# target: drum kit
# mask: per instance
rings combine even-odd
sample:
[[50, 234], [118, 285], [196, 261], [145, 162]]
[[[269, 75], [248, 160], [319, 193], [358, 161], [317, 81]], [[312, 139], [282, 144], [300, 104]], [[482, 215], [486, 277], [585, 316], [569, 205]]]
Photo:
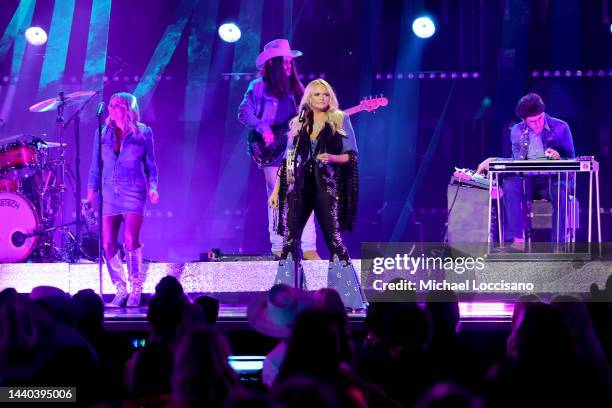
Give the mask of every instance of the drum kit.
[[[80, 221], [64, 223], [65, 193], [70, 191], [76, 196], [77, 180], [65, 157], [67, 143], [62, 141], [64, 123], [62, 117], [63, 107], [79, 103], [94, 96], [97, 92], [87, 91], [73, 93], [45, 100], [35, 104], [28, 109], [32, 112], [46, 112], [57, 110], [58, 114], [57, 124], [59, 141], [48, 141], [45, 134], [41, 137], [25, 134], [16, 135], [0, 140], [0, 262], [38, 261], [42, 262], [65, 261], [93, 257], [84, 251], [78, 238], [71, 231], [69, 226], [76, 224], [80, 229]], [[61, 234], [60, 246], [55, 244], [55, 235], [58, 230]], [[84, 219], [91, 220], [91, 216]]]

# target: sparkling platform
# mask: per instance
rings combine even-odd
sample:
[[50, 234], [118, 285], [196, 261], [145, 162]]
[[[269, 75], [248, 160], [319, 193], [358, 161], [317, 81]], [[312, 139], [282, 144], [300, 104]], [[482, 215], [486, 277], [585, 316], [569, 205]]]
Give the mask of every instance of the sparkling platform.
[[[197, 294], [201, 293], [234, 295], [235, 300], [230, 299], [229, 303], [244, 303], [240, 298], [241, 294], [267, 291], [273, 284], [277, 266], [276, 261], [241, 261], [235, 262], [144, 263], [148, 276], [144, 286], [143, 293], [154, 293], [155, 286], [163, 276], [170, 275], [176, 277], [182, 285], [186, 293]], [[601, 288], [612, 271], [611, 265], [607, 262], [596, 261], [586, 262], [541, 261], [508, 261], [486, 262], [485, 270], [458, 275], [454, 275], [447, 272], [446, 279], [456, 281], [470, 279], [477, 283], [498, 282], [502, 280], [509, 282], [533, 282], [533, 292], [550, 294], [561, 293], [588, 294], [591, 283], [597, 283]], [[29, 293], [36, 286], [46, 285], [58, 287], [68, 293], [73, 294], [88, 287], [99, 293], [100, 285], [98, 264], [40, 263], [22, 263], [20, 264], [0, 264], [0, 290], [13, 286], [19, 293]], [[327, 286], [328, 261], [303, 261], [304, 269], [309, 290], [315, 290]], [[103, 267], [102, 293], [113, 294], [115, 289], [111, 282], [105, 267]], [[360, 272], [361, 260], [352, 260], [356, 270]], [[501, 299], [512, 300], [501, 293]], [[476, 298], [482, 298], [485, 294], [476, 294]], [[369, 277], [368, 286], [372, 285]]]

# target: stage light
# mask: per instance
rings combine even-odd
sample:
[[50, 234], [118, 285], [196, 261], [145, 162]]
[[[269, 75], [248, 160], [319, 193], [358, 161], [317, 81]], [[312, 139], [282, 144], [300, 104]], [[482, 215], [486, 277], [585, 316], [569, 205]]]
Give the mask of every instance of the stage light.
[[218, 33], [221, 39], [226, 42], [233, 43], [237, 41], [241, 38], [241, 32], [238, 26], [233, 23], [226, 23], [219, 26]]
[[25, 37], [28, 43], [35, 46], [39, 46], [45, 44], [47, 41], [47, 33], [40, 27], [29, 27], [25, 32]]
[[429, 38], [434, 34], [436, 29], [433, 21], [431, 18], [423, 16], [415, 19], [412, 25], [412, 29], [415, 35], [419, 37], [424, 39]]

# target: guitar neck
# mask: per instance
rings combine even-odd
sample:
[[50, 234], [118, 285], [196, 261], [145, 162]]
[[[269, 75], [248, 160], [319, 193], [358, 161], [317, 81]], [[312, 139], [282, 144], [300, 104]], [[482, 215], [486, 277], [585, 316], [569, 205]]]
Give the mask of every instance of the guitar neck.
[[363, 110], [364, 110], [362, 106], [361, 105], [357, 105], [342, 111], [348, 116], [350, 116]]

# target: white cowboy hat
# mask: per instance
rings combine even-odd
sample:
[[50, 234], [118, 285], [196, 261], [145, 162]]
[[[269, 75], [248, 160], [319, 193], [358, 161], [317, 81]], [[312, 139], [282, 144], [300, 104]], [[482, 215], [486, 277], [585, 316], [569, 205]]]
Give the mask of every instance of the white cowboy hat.
[[263, 50], [258, 56], [256, 60], [256, 65], [258, 69], [262, 68], [266, 61], [272, 58], [281, 56], [294, 58], [302, 55], [302, 52], [297, 50], [291, 50], [288, 39], [276, 39], [271, 41], [265, 45]]
[[285, 284], [277, 284], [271, 288], [267, 295], [258, 298], [251, 302], [247, 310], [247, 319], [253, 329], [270, 337], [285, 338], [289, 336], [291, 332], [291, 328], [294, 324], [300, 312], [315, 305], [315, 300], [305, 291], [295, 289]]

